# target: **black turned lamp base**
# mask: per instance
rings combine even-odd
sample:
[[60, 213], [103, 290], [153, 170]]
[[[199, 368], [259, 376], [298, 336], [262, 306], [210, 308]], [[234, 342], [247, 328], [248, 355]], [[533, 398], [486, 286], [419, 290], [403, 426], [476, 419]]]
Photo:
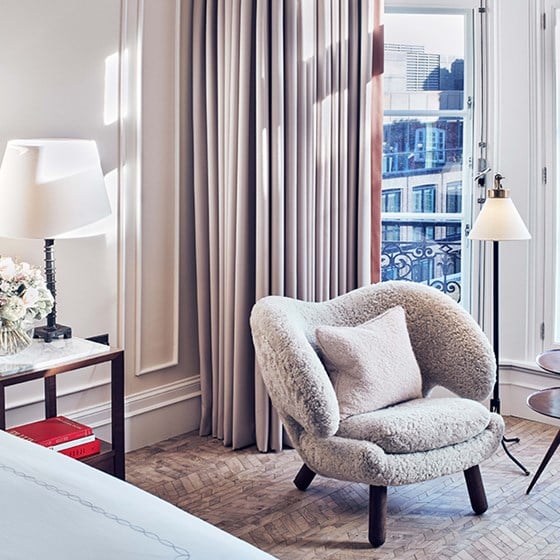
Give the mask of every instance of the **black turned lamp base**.
[[46, 325], [35, 328], [34, 333], [34, 338], [39, 338], [43, 339], [47, 343], [52, 342], [53, 339], [64, 338], [72, 338], [72, 331], [70, 327], [62, 325], [56, 324], [54, 326], [50, 326]]

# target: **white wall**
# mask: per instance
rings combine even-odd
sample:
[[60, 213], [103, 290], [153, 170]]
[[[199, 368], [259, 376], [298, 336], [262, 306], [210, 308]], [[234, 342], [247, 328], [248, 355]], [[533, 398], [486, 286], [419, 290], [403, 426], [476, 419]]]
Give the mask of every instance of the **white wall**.
[[[114, 212], [107, 236], [56, 242], [58, 320], [73, 327], [74, 335], [84, 337], [107, 332], [113, 345], [126, 347], [127, 448], [134, 448], [198, 427], [199, 393], [192, 236], [188, 230], [189, 207], [183, 201], [179, 141], [179, 83], [180, 77], [179, 0], [0, 0], [0, 151], [11, 138], [52, 137], [76, 137], [96, 139]], [[108, 430], [108, 369], [102, 366], [60, 377], [60, 412], [93, 424], [103, 436]], [[41, 385], [25, 384], [7, 390], [8, 424], [15, 424], [40, 417]], [[0, 254], [16, 256], [41, 266], [42, 244], [36, 241], [0, 239]]]
[[[498, 171], [506, 177], [504, 185], [511, 190], [511, 195], [532, 236], [530, 241], [504, 242], [500, 244], [500, 344], [502, 413], [555, 423], [528, 410], [526, 399], [533, 391], [559, 385], [560, 377], [544, 373], [535, 363], [536, 355], [552, 346], [554, 307], [554, 264], [556, 260], [556, 246], [553, 222], [557, 173], [553, 154], [550, 149], [551, 135], [555, 135], [553, 117], [547, 104], [551, 95], [552, 53], [550, 49], [551, 17], [545, 30], [542, 26], [542, 14], [546, 11], [550, 13], [548, 0], [510, 0], [506, 3], [495, 0], [491, 0], [489, 14], [492, 33], [492, 93], [491, 114], [493, 118], [491, 144], [493, 174]], [[548, 167], [548, 184], [543, 184], [542, 167]], [[541, 339], [540, 327], [545, 323], [545, 338]]]

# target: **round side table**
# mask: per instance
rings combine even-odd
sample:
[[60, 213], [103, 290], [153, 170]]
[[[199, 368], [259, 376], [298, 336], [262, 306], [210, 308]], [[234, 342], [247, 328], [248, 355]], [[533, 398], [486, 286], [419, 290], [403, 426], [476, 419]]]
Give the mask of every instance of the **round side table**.
[[[528, 406], [537, 413], [554, 418], [560, 419], [560, 387], [556, 387], [538, 391], [530, 395], [527, 400]], [[555, 349], [540, 354], [537, 358], [537, 364], [543, 369], [549, 372], [559, 374], [560, 372], [560, 349]], [[560, 429], [556, 435], [540, 465], [535, 474], [526, 492], [528, 495], [560, 444]]]

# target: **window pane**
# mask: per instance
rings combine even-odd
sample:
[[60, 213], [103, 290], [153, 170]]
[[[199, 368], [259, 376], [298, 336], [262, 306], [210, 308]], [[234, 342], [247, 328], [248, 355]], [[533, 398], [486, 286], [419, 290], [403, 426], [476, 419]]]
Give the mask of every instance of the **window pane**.
[[[383, 178], [417, 175], [430, 172], [439, 173], [462, 169], [464, 124], [463, 119], [459, 117], [421, 118], [385, 117], [384, 122], [383, 157]], [[456, 182], [461, 179], [450, 179]]]
[[385, 20], [385, 107], [383, 156], [382, 219], [382, 280], [401, 279], [429, 284], [460, 300], [466, 279], [462, 278], [463, 262], [468, 262], [464, 255], [462, 239], [464, 228], [464, 164], [472, 153], [465, 151], [465, 137], [472, 137], [472, 121], [464, 99], [472, 96], [471, 90], [465, 91], [465, 63], [472, 64], [470, 60], [465, 61], [465, 16], [461, 14], [442, 13], [387, 13]]
[[387, 189], [382, 192], [382, 212], [399, 212], [401, 208], [401, 189]]
[[462, 181], [449, 181], [446, 186], [446, 212], [453, 213], [461, 213], [462, 209]]
[[385, 14], [385, 65], [384, 80], [386, 108], [399, 109], [462, 109], [464, 104], [464, 18], [460, 15], [438, 14], [389, 14]]

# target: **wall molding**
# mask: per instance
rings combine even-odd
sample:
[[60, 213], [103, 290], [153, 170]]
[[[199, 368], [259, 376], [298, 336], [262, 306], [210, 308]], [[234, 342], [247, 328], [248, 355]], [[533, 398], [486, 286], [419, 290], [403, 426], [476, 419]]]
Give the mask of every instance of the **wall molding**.
[[[143, 229], [144, 208], [142, 194], [145, 187], [142, 162], [145, 161], [146, 155], [144, 148], [145, 142], [145, 132], [143, 126], [144, 97], [142, 84], [138, 92], [138, 117], [139, 121], [137, 141], [138, 157], [136, 200], [136, 223], [135, 252], [136, 260], [134, 273], [136, 290], [135, 296], [135, 312], [137, 328], [135, 334], [135, 375], [140, 376], [179, 365], [179, 308], [180, 242], [180, 107], [180, 78], [181, 4], [180, 0], [174, 0], [174, 9], [173, 50], [174, 54], [173, 67], [173, 104], [171, 121], [173, 125], [171, 133], [173, 137], [173, 182], [172, 186], [173, 224], [168, 224], [173, 230], [173, 258], [170, 264], [172, 279], [169, 320], [172, 326], [172, 348], [168, 359], [144, 366], [142, 353], [143, 343], [143, 327], [146, 291], [143, 285], [142, 278], [145, 267], [151, 264], [146, 262]], [[145, 51], [143, 47], [146, 33], [150, 28], [146, 23], [146, 0], [140, 0], [137, 32], [139, 49], [139, 57], [137, 69], [140, 85], [142, 83]]]
[[[185, 379], [129, 395], [125, 399], [125, 438], [126, 450], [130, 451], [176, 435], [194, 430], [198, 428], [201, 389], [200, 384], [200, 377], [196, 375]], [[95, 405], [79, 408], [72, 407], [72, 413], [68, 414], [71, 418], [88, 425], [95, 429], [96, 436], [110, 441], [111, 415], [110, 402], [106, 401]], [[93, 385], [87, 384], [59, 393], [59, 406], [64, 409], [64, 401], [79, 398], [81, 392], [88, 388], [109, 386], [109, 380], [105, 379]], [[26, 407], [43, 407], [43, 396], [36, 398], [32, 397], [12, 404], [8, 411]], [[180, 433], [176, 430], [180, 425]]]
[[[120, 173], [119, 240], [118, 345], [127, 349], [126, 369], [129, 374], [140, 376], [179, 366], [180, 330], [180, 212], [181, 178], [180, 171], [181, 17], [181, 0], [173, 0], [172, 4], [151, 0], [122, 0], [120, 59], [121, 63], [119, 168]], [[166, 308], [154, 320], [148, 304], [153, 300], [153, 288], [146, 284], [146, 275], [154, 273], [154, 256], [158, 258], [158, 230], [153, 233], [148, 221], [152, 212], [161, 208], [162, 217], [159, 223], [165, 224], [165, 237], [159, 245], [165, 247], [169, 258], [165, 257], [164, 280], [156, 309]], [[165, 78], [148, 81], [148, 85], [170, 84], [163, 94], [172, 102], [154, 106], [157, 95], [152, 88], [146, 91], [146, 65], [151, 64], [153, 70], [155, 60], [159, 60], [158, 66]], [[146, 192], [157, 198], [157, 183], [153, 177], [160, 174], [165, 190], [161, 205], [154, 209], [146, 199]], [[161, 158], [153, 147], [158, 147], [157, 137], [164, 138], [162, 149], [170, 158]], [[159, 38], [168, 27], [171, 33], [158, 52]], [[160, 344], [149, 345], [159, 336], [165, 337]], [[157, 126], [149, 121], [156, 119]]]

